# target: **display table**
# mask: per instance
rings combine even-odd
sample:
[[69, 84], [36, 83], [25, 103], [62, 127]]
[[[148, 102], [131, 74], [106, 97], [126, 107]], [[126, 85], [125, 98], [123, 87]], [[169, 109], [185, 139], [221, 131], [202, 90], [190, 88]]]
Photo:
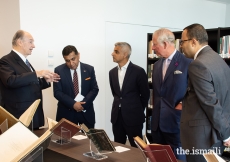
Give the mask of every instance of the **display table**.
[[[89, 139], [77, 140], [72, 138], [71, 141], [71, 143], [63, 145], [60, 145], [53, 142], [50, 142], [48, 149], [60, 153], [77, 160], [85, 162], [93, 162], [98, 161], [87, 157], [82, 154], [90, 151], [89, 144]], [[109, 157], [107, 159], [101, 160], [99, 161], [107, 162], [132, 162], [130, 161], [137, 162], [145, 162], [145, 160], [142, 154], [141, 150], [140, 150], [137, 148], [132, 147], [125, 145], [119, 143], [113, 142], [114, 147], [119, 146], [125, 147], [130, 149], [131, 150], [127, 151], [121, 153], [113, 152], [109, 154], [105, 154]], [[46, 129], [42, 129], [40, 130], [35, 130], [34, 133], [39, 136], [40, 136], [44, 133]], [[49, 162], [53, 162], [51, 161], [49, 160]], [[81, 134], [83, 133], [78, 133]]]

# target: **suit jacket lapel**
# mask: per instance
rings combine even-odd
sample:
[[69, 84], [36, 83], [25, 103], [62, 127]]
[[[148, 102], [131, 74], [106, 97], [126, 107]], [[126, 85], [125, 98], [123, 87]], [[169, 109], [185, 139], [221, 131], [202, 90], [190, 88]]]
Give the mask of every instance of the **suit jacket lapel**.
[[[157, 72], [159, 69], [158, 75], [159, 75], [158, 79], [159, 77], [159, 84], [160, 86], [163, 81], [163, 65], [164, 59], [160, 59], [160, 61], [161, 61], [159, 65], [161, 66], [159, 66]], [[154, 78], [153, 77], [153, 79], [154, 79]]]
[[83, 64], [82, 63], [80, 64], [81, 70], [81, 90], [85, 89], [83, 88], [85, 83], [85, 78], [87, 78], [88, 77], [87, 72], [87, 70]]
[[68, 85], [70, 85], [71, 90], [74, 95], [74, 89], [72, 79], [70, 69], [66, 66], [68, 65], [65, 65], [63, 70], [66, 76], [65, 78], [68, 83], [69, 81]]
[[[29, 68], [25, 63], [20, 57], [21, 56], [17, 56], [19, 55], [13, 51], [12, 52], [12, 53], [17, 63], [25, 69], [26, 71], [31, 72], [31, 68], [30, 70]], [[32, 69], [34, 70], [33, 67]], [[31, 67], [32, 67], [32, 66], [31, 65]]]
[[119, 92], [120, 93], [121, 93], [121, 89], [119, 84], [118, 71], [118, 67], [115, 67], [113, 71], [113, 74], [112, 74], [114, 78], [114, 90], [118, 90]]
[[170, 76], [168, 75], [172, 73], [172, 71], [175, 71], [176, 66], [177, 68], [176, 62], [178, 65], [179, 60], [179, 56], [178, 58], [179, 54], [180, 53], [176, 52], [170, 63], [170, 64], [167, 70], [164, 78], [164, 83], [167, 79], [168, 76]]
[[128, 80], [129, 76], [130, 75], [132, 71], [132, 67], [133, 65], [131, 61], [130, 62], [127, 68], [124, 78], [121, 91], [122, 93], [124, 90], [124, 88]]

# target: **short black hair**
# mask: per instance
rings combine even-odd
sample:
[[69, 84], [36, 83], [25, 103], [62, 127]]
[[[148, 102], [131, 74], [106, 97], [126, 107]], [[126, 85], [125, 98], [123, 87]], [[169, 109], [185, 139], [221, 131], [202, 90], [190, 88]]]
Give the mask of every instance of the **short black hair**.
[[184, 28], [183, 30], [187, 30], [187, 35], [188, 39], [192, 39], [194, 38], [201, 44], [208, 44], [208, 35], [205, 29], [201, 24], [195, 23], [196, 24], [192, 24]]
[[74, 52], [77, 56], [78, 52], [75, 46], [70, 45], [66, 45], [68, 46], [64, 47], [63, 51], [62, 49], [62, 54], [63, 56], [67, 56], [72, 52]]

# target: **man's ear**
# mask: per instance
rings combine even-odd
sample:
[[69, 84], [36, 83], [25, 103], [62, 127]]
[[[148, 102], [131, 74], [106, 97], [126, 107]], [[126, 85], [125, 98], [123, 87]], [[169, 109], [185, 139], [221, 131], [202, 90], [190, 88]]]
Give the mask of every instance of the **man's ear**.
[[23, 40], [21, 39], [17, 39], [16, 44], [18, 46], [22, 46], [23, 44]]
[[163, 44], [163, 48], [166, 49], [168, 46], [169, 45], [168, 42], [165, 41], [161, 44]]
[[191, 40], [192, 46], [196, 46], [199, 45], [199, 42], [195, 39], [194, 38]]

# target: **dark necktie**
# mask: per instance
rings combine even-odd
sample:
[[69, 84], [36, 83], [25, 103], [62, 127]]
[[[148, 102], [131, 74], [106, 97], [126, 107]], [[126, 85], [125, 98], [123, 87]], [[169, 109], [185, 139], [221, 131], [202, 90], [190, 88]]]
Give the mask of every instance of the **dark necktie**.
[[73, 83], [75, 96], [77, 96], [77, 95], [79, 92], [78, 82], [78, 78], [76, 70], [74, 70], [73, 79]]
[[31, 67], [29, 62], [26, 58], [25, 64], [26, 62], [26, 64], [29, 68], [31, 71]]

